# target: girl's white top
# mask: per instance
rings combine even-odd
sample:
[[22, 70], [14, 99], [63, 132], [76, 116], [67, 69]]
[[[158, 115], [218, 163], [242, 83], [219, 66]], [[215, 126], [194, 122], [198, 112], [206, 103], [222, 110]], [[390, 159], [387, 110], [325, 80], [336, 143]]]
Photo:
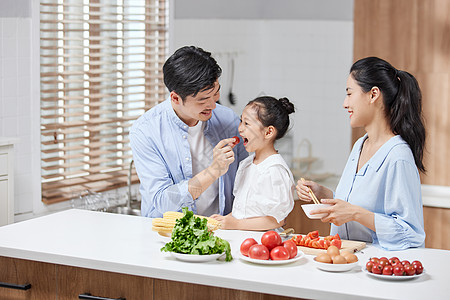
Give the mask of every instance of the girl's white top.
[[235, 197], [232, 212], [233, 217], [240, 219], [263, 216], [272, 216], [279, 222], [287, 217], [294, 207], [294, 201], [295, 185], [292, 173], [284, 160], [280, 154], [273, 154], [257, 165], [253, 163], [254, 154], [241, 161], [236, 176], [233, 193]]

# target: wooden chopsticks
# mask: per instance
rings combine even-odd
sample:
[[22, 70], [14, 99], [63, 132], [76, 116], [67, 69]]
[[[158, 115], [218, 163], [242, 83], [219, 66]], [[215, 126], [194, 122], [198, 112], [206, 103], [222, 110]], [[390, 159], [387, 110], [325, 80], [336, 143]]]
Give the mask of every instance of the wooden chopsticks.
[[[309, 193], [310, 196], [315, 204], [320, 204], [320, 202], [317, 198], [313, 192], [310, 187], [308, 187]], [[300, 181], [305, 182], [305, 179], [303, 178], [300, 179], [302, 180]]]

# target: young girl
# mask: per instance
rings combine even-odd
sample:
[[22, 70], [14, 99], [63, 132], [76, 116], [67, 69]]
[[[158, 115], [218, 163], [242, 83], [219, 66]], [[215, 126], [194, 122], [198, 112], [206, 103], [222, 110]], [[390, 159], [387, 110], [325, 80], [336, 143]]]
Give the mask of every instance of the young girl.
[[303, 182], [299, 181], [297, 187], [299, 198], [305, 201], [311, 201], [308, 192], [310, 187], [322, 203], [333, 204], [328, 208], [316, 210], [316, 213], [329, 213], [320, 221], [331, 222], [331, 235], [338, 233], [342, 239], [366, 241], [388, 250], [398, 250], [414, 247], [423, 247], [425, 238], [419, 171], [426, 171], [422, 162], [425, 140], [425, 129], [422, 121], [421, 94], [417, 80], [408, 72], [399, 70], [380, 58], [368, 57], [353, 63], [347, 82], [347, 95], [343, 106], [349, 112], [351, 128], [364, 127], [367, 133], [355, 143], [334, 195], [332, 191], [312, 181]]
[[284, 224], [284, 220], [292, 210], [294, 205], [293, 195], [295, 191], [292, 173], [282, 157], [275, 149], [274, 142], [284, 136], [289, 126], [289, 114], [294, 112], [294, 105], [286, 98], [277, 99], [269, 96], [263, 96], [249, 102], [243, 111], [239, 128], [239, 133], [243, 140], [243, 144], [247, 151], [254, 153], [240, 163], [236, 176], [234, 189], [233, 193], [235, 197], [232, 212], [226, 216], [216, 215], [210, 216], [221, 222], [221, 229], [256, 230], [267, 230], [279, 228]]

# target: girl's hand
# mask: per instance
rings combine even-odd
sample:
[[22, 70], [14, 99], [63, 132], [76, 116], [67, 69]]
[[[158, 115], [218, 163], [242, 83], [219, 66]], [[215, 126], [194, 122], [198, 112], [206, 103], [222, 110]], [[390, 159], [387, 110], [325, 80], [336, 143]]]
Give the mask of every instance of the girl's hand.
[[296, 187], [296, 191], [298, 196], [300, 200], [310, 202], [313, 200], [309, 194], [309, 189], [313, 190], [312, 191], [316, 196], [319, 200], [325, 198], [330, 198], [334, 197], [332, 191], [325, 187], [320, 185], [313, 181], [307, 181], [298, 180]]
[[211, 215], [211, 219], [212, 218], [220, 222], [220, 229], [226, 229], [224, 230], [231, 229], [237, 229], [237, 224], [238, 220], [232, 216], [232, 214], [231, 213], [225, 216], [224, 216], [217, 214]]

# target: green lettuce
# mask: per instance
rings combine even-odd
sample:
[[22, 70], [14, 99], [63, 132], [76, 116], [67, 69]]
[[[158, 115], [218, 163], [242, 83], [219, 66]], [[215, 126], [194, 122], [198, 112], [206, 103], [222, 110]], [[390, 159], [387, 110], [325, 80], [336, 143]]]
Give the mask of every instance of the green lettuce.
[[184, 216], [176, 221], [176, 224], [172, 232], [172, 241], [165, 244], [165, 246], [161, 248], [161, 251], [188, 254], [204, 255], [226, 253], [226, 261], [232, 261], [231, 248], [229, 242], [213, 235], [213, 233], [208, 230], [207, 223], [207, 219], [198, 217], [195, 217], [193, 212], [189, 211], [187, 207], [183, 207]]

